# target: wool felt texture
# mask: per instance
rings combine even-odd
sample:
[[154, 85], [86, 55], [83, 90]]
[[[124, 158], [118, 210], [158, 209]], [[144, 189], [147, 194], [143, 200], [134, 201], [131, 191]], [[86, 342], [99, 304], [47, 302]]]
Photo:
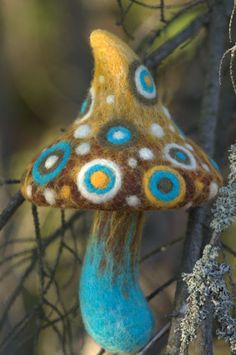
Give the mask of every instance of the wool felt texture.
[[130, 48], [113, 34], [97, 29], [91, 35], [90, 40], [94, 55], [95, 63], [94, 77], [87, 97], [83, 103], [78, 117], [65, 133], [49, 146], [40, 152], [30, 164], [22, 178], [21, 190], [25, 198], [37, 205], [67, 208], [93, 209], [97, 210], [86, 253], [81, 275], [79, 296], [82, 316], [88, 333], [105, 349], [112, 352], [135, 352], [145, 345], [153, 334], [154, 326], [153, 316], [138, 284], [138, 268], [137, 263], [140, 237], [142, 229], [142, 216], [144, 210], [172, 209], [199, 205], [215, 196], [222, 182], [222, 178], [215, 162], [208, 158], [201, 148], [185, 136], [172, 120], [168, 111], [162, 104], [152, 75]]
[[112, 219], [109, 212], [98, 212], [95, 221], [88, 244], [81, 275], [79, 296], [83, 321], [88, 332], [102, 347], [111, 352], [133, 352], [137, 351], [145, 345], [153, 334], [155, 327], [154, 319], [150, 309], [138, 283], [138, 245], [142, 228], [142, 212], [122, 213], [124, 212], [112, 212]]
[[[52, 144], [41, 152], [31, 163], [23, 177], [21, 190], [25, 198], [38, 205], [65, 208], [75, 208], [109, 210], [143, 210], [187, 207], [199, 205], [215, 196], [219, 187], [222, 183], [222, 179], [216, 166], [195, 143], [185, 137], [175, 124], [159, 99], [157, 89], [151, 74], [145, 66], [141, 64], [136, 54], [123, 42], [115, 36], [105, 31], [97, 30], [91, 34], [90, 40], [95, 60], [94, 77], [87, 98], [83, 103], [78, 117], [68, 130]], [[157, 182], [157, 170], [163, 169]]]

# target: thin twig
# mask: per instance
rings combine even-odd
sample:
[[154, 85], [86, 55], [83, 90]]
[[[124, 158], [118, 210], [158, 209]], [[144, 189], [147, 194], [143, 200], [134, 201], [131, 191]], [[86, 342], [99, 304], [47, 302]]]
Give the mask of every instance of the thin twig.
[[177, 280], [177, 278], [175, 277], [170, 278], [167, 282], [166, 282], [162, 285], [153, 291], [146, 297], [147, 301], [149, 301], [155, 297], [159, 293], [169, 286]]
[[24, 202], [24, 198], [19, 190], [10, 200], [6, 208], [1, 212], [0, 217], [0, 231], [1, 231], [3, 227], [4, 227], [15, 212], [22, 204]]
[[161, 329], [149, 342], [139, 353], [136, 354], [138, 355], [142, 355], [146, 354], [149, 349], [150, 349], [153, 344], [157, 342], [160, 338], [166, 334], [170, 327], [170, 326], [171, 323], [169, 321], [166, 325], [161, 328]]
[[1, 177], [0, 178], [0, 186], [9, 185], [19, 184], [21, 181], [20, 179], [5, 179]]
[[235, 257], [236, 257], [236, 251], [234, 250], [226, 244], [224, 243], [222, 243], [223, 248], [228, 252]]
[[2, 315], [0, 319], [0, 329], [2, 328], [8, 316], [8, 313], [16, 299], [20, 294], [25, 281], [29, 276], [33, 270], [36, 262], [36, 258], [32, 258], [30, 263], [21, 277], [21, 278], [19, 281], [19, 282], [12, 293], [9, 297], [5, 305], [4, 304], [4, 309]]
[[184, 240], [184, 237], [179, 237], [169, 242], [168, 243], [156, 248], [142, 257], [140, 258], [139, 262], [141, 263], [145, 261], [151, 257], [158, 254], [158, 253], [166, 251], [168, 248]]
[[194, 36], [202, 27], [208, 23], [209, 19], [209, 15], [205, 13], [205, 15], [200, 16], [192, 22], [191, 22], [189, 26], [186, 27], [175, 36], [168, 41], [166, 42], [153, 52], [147, 56], [144, 60], [145, 63], [148, 67], [153, 68], [158, 64], [159, 64], [174, 51], [177, 47], [181, 45], [186, 41]]

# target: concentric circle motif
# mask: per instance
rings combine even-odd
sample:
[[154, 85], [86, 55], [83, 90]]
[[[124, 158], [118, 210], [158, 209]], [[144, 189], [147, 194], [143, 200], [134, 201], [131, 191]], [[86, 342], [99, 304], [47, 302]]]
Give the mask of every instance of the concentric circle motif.
[[196, 169], [197, 165], [196, 159], [190, 151], [184, 147], [178, 144], [174, 143], [170, 143], [165, 146], [163, 151], [163, 155], [164, 159], [168, 160], [176, 166], [180, 167], [187, 170], [192, 170]]
[[82, 167], [77, 177], [77, 185], [79, 190], [83, 197], [96, 204], [106, 202], [110, 200], [117, 194], [121, 187], [122, 181], [122, 175], [119, 166], [111, 160], [101, 159], [96, 159], [89, 162]]
[[58, 176], [66, 165], [70, 157], [71, 153], [71, 146], [67, 141], [62, 141], [55, 144], [49, 148], [45, 149], [35, 162], [32, 171], [32, 175], [35, 182], [40, 185], [44, 185], [48, 183]]
[[131, 64], [130, 71], [130, 81], [132, 89], [134, 93], [138, 98], [138, 99], [147, 104], [155, 104], [157, 101], [157, 92], [156, 88], [155, 83], [151, 74], [147, 68], [143, 65], [138, 62], [135, 62]]
[[128, 142], [132, 139], [132, 132], [127, 127], [120, 125], [116, 126], [114, 126], [108, 129], [107, 133], [106, 134], [106, 138], [109, 143], [117, 145], [122, 145]]
[[89, 117], [90, 116], [93, 109], [95, 98], [95, 93], [93, 88], [92, 87], [89, 91], [89, 92], [86, 99], [83, 102], [81, 106], [79, 117], [84, 119]]
[[125, 120], [120, 119], [113, 119], [102, 127], [98, 135], [100, 140], [102, 144], [107, 145], [111, 147], [118, 148], [122, 146], [128, 146], [133, 144], [136, 142], [137, 134], [137, 130], [133, 124]]
[[146, 172], [144, 176], [144, 190], [147, 197], [156, 207], [164, 208], [168, 208], [175, 207], [179, 203], [183, 201], [185, 196], [186, 190], [186, 186], [184, 178], [176, 171], [172, 169], [165, 166], [160, 166], [158, 167], [154, 167]]

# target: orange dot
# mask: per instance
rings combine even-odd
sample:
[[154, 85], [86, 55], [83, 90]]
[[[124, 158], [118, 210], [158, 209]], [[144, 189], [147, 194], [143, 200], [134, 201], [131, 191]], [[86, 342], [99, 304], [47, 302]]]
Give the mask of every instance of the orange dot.
[[71, 195], [71, 191], [70, 186], [66, 185], [65, 185], [61, 188], [60, 193], [60, 197], [65, 200], [69, 199]]
[[152, 84], [152, 81], [150, 77], [149, 76], [145, 76], [144, 79], [145, 83], [149, 86], [153, 85]]
[[97, 171], [93, 173], [90, 178], [91, 183], [94, 187], [98, 189], [102, 189], [106, 187], [108, 185], [109, 181], [109, 176], [105, 173], [102, 171]]
[[197, 180], [195, 182], [196, 189], [199, 191], [201, 191], [204, 187], [204, 185], [201, 181]]

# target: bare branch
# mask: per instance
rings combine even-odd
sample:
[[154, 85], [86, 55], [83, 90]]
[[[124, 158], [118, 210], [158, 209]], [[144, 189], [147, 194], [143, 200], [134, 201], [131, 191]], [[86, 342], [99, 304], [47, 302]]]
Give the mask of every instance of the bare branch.
[[21, 181], [20, 179], [5, 179], [1, 177], [0, 178], [0, 186], [9, 185], [19, 184]]
[[145, 64], [149, 67], [152, 68], [159, 64], [174, 51], [177, 47], [185, 42], [196, 34], [202, 27], [208, 23], [209, 19], [209, 16], [210, 15], [206, 14], [199, 17], [195, 20], [188, 26], [182, 31], [165, 43], [152, 53], [147, 56], [144, 60]]
[[147, 352], [153, 344], [163, 336], [164, 336], [169, 329], [171, 324], [169, 321], [165, 326], [163, 326], [159, 332], [153, 337], [145, 347], [145, 348], [138, 353], [136, 354], [139, 355], [143, 355], [147, 353]]
[[18, 191], [10, 200], [6, 208], [1, 212], [0, 217], [0, 231], [6, 224], [15, 212], [21, 205], [24, 201], [24, 197], [22, 195], [20, 191]]
[[152, 299], [159, 293], [169, 286], [177, 280], [177, 278], [175, 277], [173, 277], [171, 278], [161, 286], [154, 290], [151, 294], [146, 297], [147, 300], [150, 301]]
[[158, 253], [166, 251], [168, 248], [182, 241], [183, 241], [184, 237], [179, 237], [175, 239], [157, 248], [156, 248], [142, 257], [140, 258], [139, 262], [141, 263], [153, 256], [158, 254]]
[[[209, 48], [207, 74], [202, 105], [202, 117], [200, 123], [200, 137], [203, 145], [207, 152], [212, 155], [214, 148], [214, 140], [219, 108], [219, 101], [220, 91], [218, 79], [218, 73], [221, 57], [224, 51], [225, 33], [227, 29], [226, 14], [224, 1], [214, 1], [213, 9], [210, 15], [209, 37], [208, 38]], [[197, 208], [190, 212], [188, 225], [181, 266], [181, 271], [187, 273], [191, 272], [195, 263], [200, 256], [201, 251], [203, 244], [203, 231], [202, 227], [206, 216], [207, 208]], [[167, 350], [167, 354], [175, 355], [180, 354], [180, 335], [179, 325], [183, 315], [185, 307], [187, 295], [186, 286], [181, 279], [177, 284], [175, 300], [175, 313], [177, 316], [172, 321]], [[207, 353], [211, 354], [212, 350], [209, 348]], [[212, 344], [206, 339], [205, 343]]]

